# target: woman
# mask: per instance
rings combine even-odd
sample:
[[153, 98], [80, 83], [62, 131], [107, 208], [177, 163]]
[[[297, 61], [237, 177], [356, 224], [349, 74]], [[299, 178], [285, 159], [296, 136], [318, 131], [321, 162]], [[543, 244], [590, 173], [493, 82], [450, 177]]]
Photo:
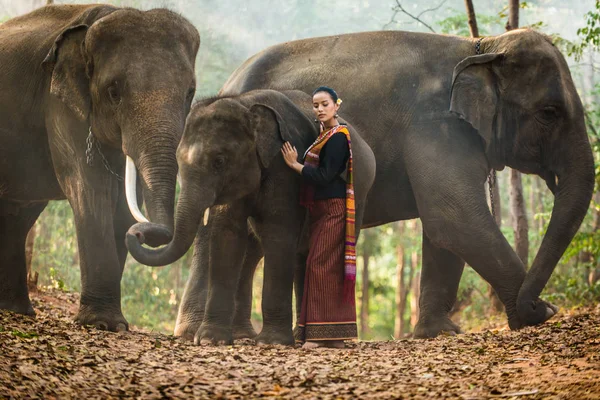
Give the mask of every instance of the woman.
[[287, 165], [303, 176], [300, 202], [309, 209], [310, 223], [310, 240], [301, 310], [296, 333], [296, 340], [304, 343], [303, 348], [327, 347], [344, 348], [344, 340], [357, 338], [356, 316], [354, 290], [356, 267], [354, 224], [354, 195], [352, 173], [352, 157], [350, 136], [347, 127], [338, 123], [337, 114], [341, 101], [333, 89], [324, 86], [316, 89], [313, 94], [313, 110], [320, 125], [320, 135], [304, 154], [304, 164], [297, 161], [298, 157], [296, 149], [287, 141], [282, 148], [282, 154]]

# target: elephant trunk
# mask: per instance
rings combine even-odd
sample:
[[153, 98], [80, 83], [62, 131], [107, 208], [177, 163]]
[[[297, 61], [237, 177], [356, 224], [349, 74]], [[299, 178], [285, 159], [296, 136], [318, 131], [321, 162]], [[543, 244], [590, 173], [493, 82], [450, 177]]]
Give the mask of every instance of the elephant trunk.
[[175, 221], [175, 228], [172, 240], [166, 246], [156, 249], [150, 249], [142, 247], [143, 244], [153, 240], [157, 237], [164, 237], [168, 232], [164, 226], [148, 222], [136, 224], [130, 228], [126, 235], [126, 244], [130, 253], [138, 262], [150, 266], [161, 266], [173, 263], [184, 255], [192, 244], [196, 235], [201, 217], [214, 201], [214, 196], [208, 195], [196, 185], [184, 184], [178, 200]]
[[[130, 135], [124, 135], [123, 151], [127, 154], [125, 177], [125, 192], [130, 211], [138, 222], [148, 222], [148, 218], [152, 223], [162, 225], [161, 235], [154, 235], [146, 243], [154, 247], [169, 243], [172, 237], [174, 221], [174, 210], [175, 192], [178, 168], [176, 157], [176, 151], [180, 134], [183, 129], [183, 121], [174, 121], [166, 123], [143, 126]], [[141, 178], [141, 183], [147, 218], [141, 213], [138, 206], [136, 180], [138, 173]], [[143, 141], [151, 132], [153, 139], [149, 141]]]
[[548, 281], [559, 260], [575, 235], [587, 212], [593, 191], [594, 183], [594, 161], [585, 128], [581, 127], [584, 139], [577, 141], [572, 140], [565, 146], [560, 146], [563, 150], [562, 155], [554, 158], [560, 160], [555, 167], [551, 168], [558, 178], [558, 184], [555, 190], [555, 199], [551, 219], [546, 233], [531, 268], [528, 272], [524, 282], [520, 289], [517, 302], [517, 310], [520, 318], [528, 325], [534, 325], [545, 321], [548, 317], [546, 307], [536, 307], [538, 298]]

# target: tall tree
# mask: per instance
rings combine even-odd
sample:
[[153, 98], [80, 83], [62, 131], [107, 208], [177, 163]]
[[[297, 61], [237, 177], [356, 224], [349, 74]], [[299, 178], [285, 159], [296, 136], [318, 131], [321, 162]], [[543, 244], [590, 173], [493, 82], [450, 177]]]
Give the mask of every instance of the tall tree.
[[410, 324], [413, 331], [418, 320], [419, 312], [420, 283], [420, 277], [421, 275], [419, 267], [420, 261], [419, 252], [415, 249], [413, 251], [411, 259], [412, 263], [412, 271], [415, 271], [413, 278], [411, 273], [412, 284], [411, 287], [410, 312]]
[[394, 334], [394, 338], [402, 338], [404, 323], [404, 305], [402, 301], [404, 297], [404, 291], [406, 290], [404, 276], [405, 263], [404, 258], [404, 245], [402, 239], [404, 231], [404, 223], [400, 220], [398, 223], [397, 235], [402, 241], [396, 247], [397, 268], [397, 273], [396, 277], [397, 281], [397, 287], [395, 297], [395, 307], [396, 311], [395, 315]]
[[31, 266], [33, 254], [36, 232], [37, 231], [36, 226], [38, 224], [34, 224], [30, 230], [26, 238], [25, 249], [27, 280], [29, 290], [34, 290], [37, 288], [38, 276], [38, 272], [34, 271], [33, 273], [31, 270]]
[[475, 38], [479, 37], [479, 32], [477, 23], [476, 16], [472, 0], [465, 0], [465, 4], [467, 12], [468, 22], [471, 37]]
[[[515, 233], [515, 249], [519, 257], [526, 266], [528, 263], [529, 243], [528, 236], [528, 223], [525, 205], [521, 175], [518, 171], [510, 168], [510, 203], [512, 215], [512, 226]], [[509, 0], [509, 19], [506, 25], [507, 30], [517, 29], [519, 26], [519, 0]]]
[[[487, 193], [489, 193], [490, 204], [490, 208], [495, 219], [496, 223], [500, 228], [502, 223], [501, 208], [501, 202], [499, 186], [499, 181], [497, 178], [490, 186], [490, 182], [488, 179]], [[465, 0], [465, 4], [469, 28], [471, 37], [475, 38], [479, 37], [479, 31], [475, 12], [472, 0]], [[493, 311], [500, 312], [503, 310], [503, 306], [497, 295], [491, 286], [492, 285], [488, 285], [488, 294]]]
[[520, 3], [519, 0], [509, 0], [509, 19], [506, 25], [506, 30], [508, 31], [519, 28], [519, 7]]
[[361, 292], [360, 315], [360, 330], [362, 338], [369, 333], [369, 267], [370, 261], [376, 251], [377, 239], [377, 231], [373, 229], [366, 229], [361, 232], [362, 245], [361, 250], [363, 262]]

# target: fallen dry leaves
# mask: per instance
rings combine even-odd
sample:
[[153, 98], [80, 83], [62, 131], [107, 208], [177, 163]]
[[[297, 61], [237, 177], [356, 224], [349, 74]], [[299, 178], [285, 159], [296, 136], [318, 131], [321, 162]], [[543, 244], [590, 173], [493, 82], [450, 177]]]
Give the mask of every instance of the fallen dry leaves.
[[78, 300], [77, 295], [59, 292], [44, 292], [33, 296], [37, 315], [35, 319], [0, 311], [0, 398], [107, 398], [128, 397], [151, 398], [232, 398], [265, 397], [288, 398], [449, 398], [476, 399], [498, 398], [509, 399], [600, 399], [600, 306], [560, 315], [542, 326], [519, 331], [495, 330], [427, 340], [408, 340], [352, 343], [346, 350], [320, 349], [308, 351], [280, 346], [255, 347], [249, 339], [227, 347], [198, 347], [174, 337], [136, 330], [125, 333], [109, 333], [77, 326], [72, 321]]

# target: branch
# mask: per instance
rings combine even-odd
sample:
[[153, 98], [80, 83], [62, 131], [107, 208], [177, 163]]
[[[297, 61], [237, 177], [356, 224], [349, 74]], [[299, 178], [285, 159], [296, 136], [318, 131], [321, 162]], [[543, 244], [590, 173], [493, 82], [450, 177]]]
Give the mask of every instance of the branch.
[[422, 12], [417, 16], [414, 15], [405, 10], [400, 1], [401, 0], [396, 0], [396, 5], [393, 9], [395, 13], [389, 23], [384, 26], [386, 26], [396, 21], [394, 19], [398, 12], [402, 12], [403, 13], [427, 27], [431, 32], [436, 33], [436, 32], [431, 26], [419, 18], [424, 13], [429, 11], [433, 11], [438, 9], [448, 0], [443, 0], [441, 4], [436, 7]]
[[465, 4], [467, 13], [468, 22], [470, 33], [473, 38], [479, 37], [478, 25], [477, 24], [476, 16], [472, 0], [465, 0]]
[[423, 11], [419, 14], [418, 13], [417, 18], [419, 18], [424, 14], [427, 12], [430, 12], [435, 11], [442, 7], [446, 2], [448, 0], [443, 0], [439, 5], [433, 8], [427, 9]]
[[397, 21], [395, 21], [395, 18], [399, 11], [398, 10], [394, 10], [394, 13], [391, 18], [390, 21], [383, 26], [382, 29], [385, 29], [390, 25], [395, 22], [397, 23]]
[[594, 71], [598, 71], [600, 70], [600, 66], [598, 66], [594, 63], [579, 63], [575, 64], [570, 64], [569, 66], [570, 70], [572, 68], [578, 68], [587, 66], [591, 67]]

